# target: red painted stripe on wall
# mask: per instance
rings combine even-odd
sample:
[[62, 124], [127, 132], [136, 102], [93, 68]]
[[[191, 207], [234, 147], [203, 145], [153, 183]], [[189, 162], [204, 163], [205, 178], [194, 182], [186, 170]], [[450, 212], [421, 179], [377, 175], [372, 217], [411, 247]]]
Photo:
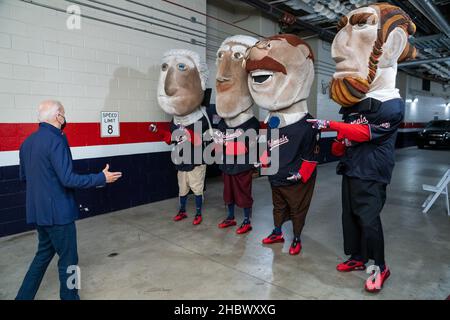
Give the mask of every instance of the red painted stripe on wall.
[[[98, 145], [127, 144], [132, 143], [155, 142], [161, 141], [158, 136], [149, 132], [149, 122], [122, 122], [120, 125], [120, 137], [104, 138], [100, 138], [100, 123], [69, 123], [64, 131], [66, 134], [71, 147], [93, 146]], [[38, 128], [38, 124], [26, 123], [0, 123], [0, 151], [11, 151], [18, 150], [25, 139]], [[169, 129], [169, 122], [155, 122], [160, 130]]]
[[[121, 136], [112, 138], [100, 138], [100, 123], [69, 123], [65, 130], [70, 146], [76, 147], [102, 145], [123, 144], [135, 143], [154, 142], [162, 141], [158, 136], [149, 132], [149, 122], [120, 122], [120, 130]], [[0, 123], [0, 151], [12, 151], [19, 150], [20, 146], [26, 138], [32, 133], [37, 130], [38, 125], [33, 123]], [[409, 122], [401, 124], [401, 128], [421, 128], [425, 127], [426, 123], [418, 123]], [[156, 122], [160, 130], [169, 130], [169, 122]], [[263, 128], [267, 128], [267, 124], [261, 123]]]

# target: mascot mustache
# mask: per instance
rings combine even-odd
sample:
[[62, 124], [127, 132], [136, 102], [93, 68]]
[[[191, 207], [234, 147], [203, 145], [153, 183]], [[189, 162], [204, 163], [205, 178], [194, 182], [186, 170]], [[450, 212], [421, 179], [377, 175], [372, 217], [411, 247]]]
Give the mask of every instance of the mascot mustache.
[[245, 68], [247, 72], [249, 72], [257, 70], [265, 70], [277, 72], [281, 72], [286, 75], [287, 73], [286, 68], [279, 62], [272, 58], [266, 55], [263, 59], [259, 60], [247, 60], [245, 63]]
[[355, 77], [343, 77], [345, 78], [335, 79], [333, 78], [331, 82], [330, 97], [332, 99], [337, 103], [345, 107], [349, 107], [354, 105], [363, 99], [369, 90], [370, 84], [368, 80], [363, 78]]

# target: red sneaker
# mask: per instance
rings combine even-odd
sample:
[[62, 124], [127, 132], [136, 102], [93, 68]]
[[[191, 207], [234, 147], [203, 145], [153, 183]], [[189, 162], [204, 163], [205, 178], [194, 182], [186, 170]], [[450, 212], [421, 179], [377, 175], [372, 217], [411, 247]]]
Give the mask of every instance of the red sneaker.
[[252, 230], [252, 227], [250, 223], [242, 223], [240, 227], [237, 229], [236, 233], [239, 234], [244, 234]]
[[366, 280], [365, 286], [365, 290], [369, 292], [374, 293], [381, 291], [382, 288], [385, 281], [389, 278], [390, 274], [390, 269], [386, 266], [384, 271], [382, 272], [376, 272], [378, 273], [373, 272], [371, 276]]
[[184, 212], [179, 212], [173, 219], [173, 221], [180, 221], [186, 218], [187, 218], [187, 214]]
[[336, 269], [340, 272], [345, 272], [358, 271], [365, 270], [366, 268], [365, 264], [361, 261], [359, 261], [350, 259], [346, 261], [337, 265]]
[[218, 226], [220, 228], [227, 228], [233, 226], [235, 226], [237, 224], [235, 220], [234, 219], [230, 220], [231, 219], [226, 219], [222, 221]]
[[300, 242], [293, 241], [289, 250], [289, 254], [292, 255], [297, 255], [301, 252], [302, 246]]
[[272, 233], [267, 237], [262, 240], [263, 245], [264, 244], [282, 243], [285, 241], [282, 234], [277, 235], [277, 234]]
[[202, 221], [202, 215], [196, 215], [193, 221], [193, 225], [199, 225]]

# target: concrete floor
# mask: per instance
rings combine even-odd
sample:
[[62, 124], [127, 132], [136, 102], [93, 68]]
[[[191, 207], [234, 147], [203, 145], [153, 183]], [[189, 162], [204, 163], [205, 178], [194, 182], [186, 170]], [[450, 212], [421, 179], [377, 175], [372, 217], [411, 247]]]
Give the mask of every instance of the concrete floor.
[[[384, 224], [387, 260], [393, 273], [382, 292], [376, 295], [364, 293], [363, 284], [367, 275], [363, 272], [344, 274], [335, 271], [335, 265], [343, 259], [340, 213], [340, 177], [335, 175], [335, 163], [321, 165], [312, 204], [302, 238], [304, 247], [300, 256], [289, 256], [288, 249], [292, 238], [290, 222], [284, 225], [287, 242], [270, 246], [261, 246], [261, 239], [272, 230], [272, 222], [270, 186], [264, 177], [254, 181], [254, 229], [249, 235], [237, 236], [234, 229], [221, 230], [216, 227], [226, 213], [221, 198], [222, 186], [220, 180], [209, 181], [204, 210], [204, 222], [199, 226], [191, 226], [192, 217], [176, 224], [170, 220], [177, 209], [177, 201], [173, 199], [78, 221], [78, 239], [82, 284], [81, 299], [437, 299], [442, 300], [450, 294], [450, 218], [446, 215], [444, 203], [441, 198], [426, 216], [421, 213], [421, 204], [427, 194], [421, 190], [422, 183], [435, 184], [450, 165], [450, 152], [442, 150], [420, 150], [410, 148], [398, 151], [396, 168], [382, 217]], [[0, 239], [0, 299], [14, 298], [36, 249], [36, 234], [32, 232]], [[42, 283], [36, 299], [57, 299], [59, 286], [54, 258]], [[189, 199], [189, 209], [193, 210], [193, 199]], [[237, 217], [241, 220], [241, 212], [237, 210]], [[107, 257], [112, 253], [119, 253], [113, 257]]]

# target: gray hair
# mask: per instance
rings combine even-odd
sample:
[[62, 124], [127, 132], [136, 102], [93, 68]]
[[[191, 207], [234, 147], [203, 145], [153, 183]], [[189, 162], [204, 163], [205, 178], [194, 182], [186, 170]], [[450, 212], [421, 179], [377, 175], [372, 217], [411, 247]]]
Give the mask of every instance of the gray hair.
[[202, 89], [204, 90], [206, 89], [206, 85], [208, 78], [208, 68], [207, 64], [201, 61], [200, 55], [196, 52], [186, 49], [173, 49], [166, 51], [163, 56], [163, 58], [166, 58], [172, 56], [176, 57], [183, 56], [191, 59], [194, 63], [199, 73]]
[[38, 121], [41, 122], [46, 122], [51, 121], [57, 116], [58, 112], [62, 110], [63, 109], [63, 105], [59, 101], [53, 100], [47, 100], [40, 103], [38, 109]]

